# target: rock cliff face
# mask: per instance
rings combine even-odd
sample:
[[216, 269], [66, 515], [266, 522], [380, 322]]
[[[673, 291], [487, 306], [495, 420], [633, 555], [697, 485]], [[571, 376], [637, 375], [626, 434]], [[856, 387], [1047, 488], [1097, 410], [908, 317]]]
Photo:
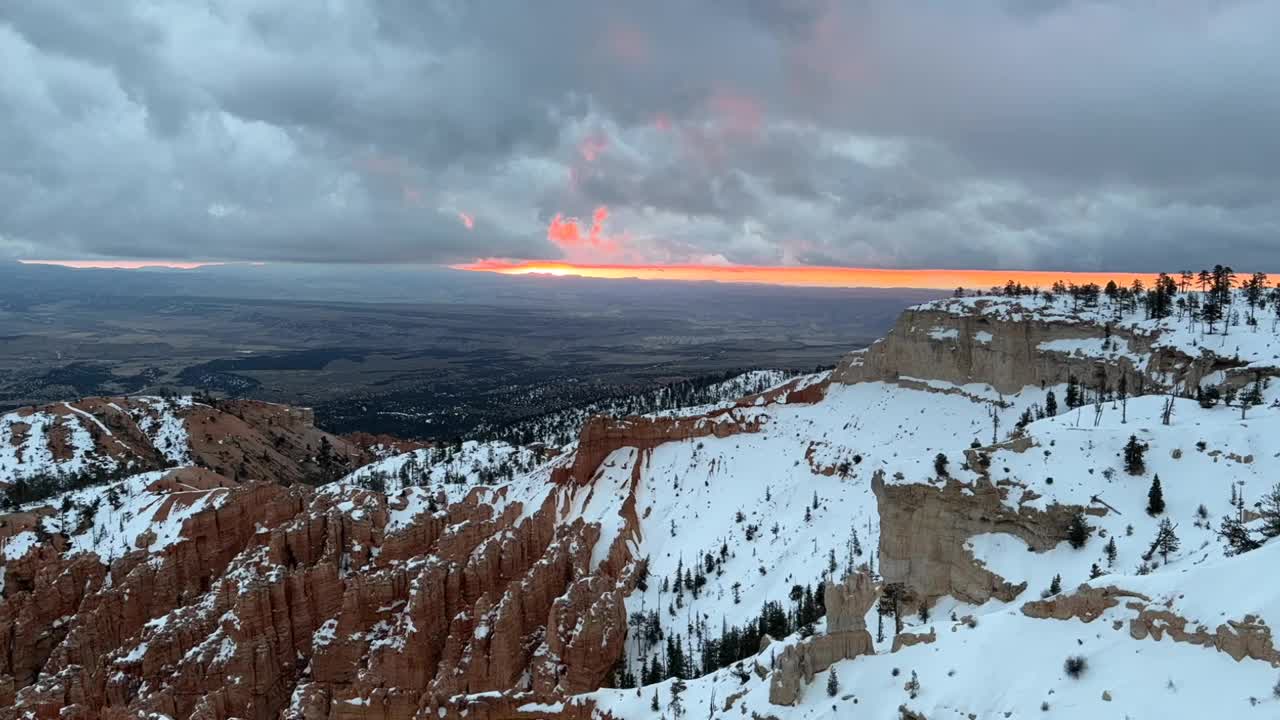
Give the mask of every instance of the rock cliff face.
[[1091, 387], [1103, 376], [1109, 387], [1118, 387], [1123, 377], [1131, 393], [1181, 387], [1194, 388], [1212, 374], [1244, 366], [1242, 362], [1205, 351], [1194, 355], [1160, 343], [1160, 334], [1120, 325], [1039, 316], [1032, 312], [1009, 314], [983, 312], [983, 300], [974, 307], [909, 309], [902, 314], [889, 334], [864, 351], [846, 355], [832, 375], [833, 381], [848, 384], [864, 381], [938, 380], [956, 384], [985, 383], [1004, 393], [1013, 393], [1025, 387], [1066, 383], [1071, 376]]
[[887, 583], [903, 583], [912, 590], [915, 600], [929, 603], [945, 594], [977, 605], [994, 598], [1007, 602], [1017, 597], [1025, 588], [1025, 582], [1014, 586], [976, 562], [965, 546], [967, 539], [982, 533], [1007, 533], [1022, 539], [1033, 550], [1041, 552], [1052, 548], [1067, 537], [1067, 526], [1077, 507], [1055, 505], [1044, 511], [1024, 506], [1014, 511], [1004, 502], [1010, 488], [996, 486], [984, 477], [971, 486], [948, 479], [942, 486], [886, 483], [882, 472], [877, 472], [872, 481], [881, 521], [879, 553], [881, 573]]
[[875, 652], [871, 636], [865, 625], [865, 616], [878, 597], [878, 591], [868, 572], [846, 576], [843, 582], [827, 584], [824, 591], [825, 606], [827, 610], [826, 631], [786, 648], [778, 658], [770, 680], [769, 701], [778, 705], [792, 705], [797, 701], [804, 686], [813, 682], [814, 674], [828, 669], [834, 662]]

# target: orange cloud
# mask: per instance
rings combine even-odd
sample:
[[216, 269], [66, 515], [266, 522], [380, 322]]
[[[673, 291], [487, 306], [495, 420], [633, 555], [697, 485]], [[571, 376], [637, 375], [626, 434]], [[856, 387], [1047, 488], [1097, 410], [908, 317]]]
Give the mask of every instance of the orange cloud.
[[470, 215], [464, 212], [459, 211], [457, 214], [462, 223], [468, 230], [472, 230], [474, 226], [474, 218]]
[[619, 240], [605, 235], [605, 224], [610, 216], [607, 206], [599, 206], [594, 210], [590, 226], [585, 231], [581, 221], [574, 217], [567, 218], [558, 213], [552, 220], [548, 227], [547, 236], [550, 241], [565, 250], [591, 250], [599, 253], [612, 254], [619, 249]]
[[565, 219], [558, 212], [549, 225], [547, 235], [548, 239], [555, 244], [563, 248], [573, 248], [582, 244], [581, 231], [577, 220], [573, 218]]

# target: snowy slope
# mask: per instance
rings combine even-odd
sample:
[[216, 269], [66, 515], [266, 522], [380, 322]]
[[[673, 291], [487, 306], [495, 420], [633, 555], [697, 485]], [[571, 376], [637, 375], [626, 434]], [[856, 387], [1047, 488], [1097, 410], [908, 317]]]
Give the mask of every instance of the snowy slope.
[[[160, 551], [180, 540], [183, 522], [202, 511], [219, 507], [228, 491], [221, 488], [184, 487], [153, 489], [152, 485], [176, 471], [162, 470], [135, 475], [120, 481], [60, 494], [42, 501], [31, 503], [20, 509], [28, 513], [45, 507], [49, 511], [40, 515], [39, 522], [45, 534], [63, 534], [68, 542], [64, 551], [68, 556], [84, 552], [97, 554], [105, 564], [141, 546], [140, 537], [151, 538], [145, 545], [151, 552]], [[34, 546], [39, 538], [34, 530], [26, 530], [3, 541], [3, 555], [6, 560], [18, 559]]]
[[[106, 474], [119, 470], [122, 458], [132, 458], [138, 450], [123, 441], [96, 416], [69, 403], [60, 403], [40, 410], [16, 411], [0, 415], [0, 483], [43, 477], [65, 478], [73, 475]], [[191, 464], [190, 440], [183, 415], [196, 405], [190, 397], [165, 398], [141, 396], [131, 398], [123, 405], [111, 401], [101, 406], [106, 413], [118, 413], [126, 423], [135, 424], [150, 445], [173, 466]]]

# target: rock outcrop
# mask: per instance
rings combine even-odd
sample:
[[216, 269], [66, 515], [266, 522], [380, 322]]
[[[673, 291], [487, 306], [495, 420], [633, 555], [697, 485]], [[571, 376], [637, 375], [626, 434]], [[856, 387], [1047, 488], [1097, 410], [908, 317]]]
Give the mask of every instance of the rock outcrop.
[[1193, 644], [1215, 649], [1228, 655], [1238, 662], [1246, 658], [1269, 663], [1273, 666], [1280, 666], [1280, 652], [1275, 647], [1270, 628], [1258, 617], [1249, 615], [1240, 620], [1229, 620], [1210, 631], [1208, 627], [1201, 625], [1189, 628], [1189, 621], [1169, 610], [1157, 607], [1145, 607], [1129, 622], [1130, 636], [1137, 640], [1149, 638], [1159, 641], [1167, 634], [1173, 641]]
[[992, 598], [1010, 602], [1025, 589], [1025, 583], [1012, 585], [977, 562], [965, 546], [969, 538], [982, 533], [1007, 533], [1024, 540], [1033, 551], [1044, 552], [1066, 538], [1068, 523], [1079, 507], [1055, 505], [1044, 511], [1024, 506], [1015, 510], [1005, 504], [1008, 487], [998, 487], [983, 477], [971, 486], [949, 478], [942, 487], [919, 484], [888, 484], [880, 471], [871, 479], [881, 523], [879, 551], [880, 570], [886, 582], [905, 584], [912, 592], [912, 602], [929, 602], [946, 595], [978, 605]]
[[1194, 624], [1165, 605], [1152, 604], [1152, 599], [1142, 594], [1113, 586], [1093, 587], [1082, 584], [1075, 592], [1026, 603], [1021, 608], [1023, 614], [1033, 618], [1063, 620], [1074, 619], [1091, 622], [1108, 610], [1124, 602], [1127, 609], [1137, 614], [1128, 621], [1130, 636], [1136, 640], [1153, 639], [1160, 642], [1166, 635], [1173, 641], [1192, 644], [1214, 649], [1240, 661], [1246, 658], [1280, 666], [1280, 653], [1275, 646], [1270, 627], [1255, 615], [1248, 615], [1239, 620], [1227, 620], [1212, 630], [1204, 625]]
[[793, 705], [799, 698], [804, 686], [812, 682], [815, 673], [828, 669], [834, 662], [874, 653], [872, 638], [865, 624], [865, 616], [878, 597], [878, 591], [869, 573], [864, 572], [847, 576], [842, 583], [830, 583], [825, 587], [824, 596], [827, 612], [827, 629], [823, 634], [813, 636], [788, 647], [778, 656], [770, 681], [769, 701], [778, 705]]
[[737, 434], [758, 432], [769, 419], [760, 409], [772, 404], [809, 404], [818, 402], [825, 396], [828, 380], [814, 382], [806, 378], [799, 378], [767, 392], [745, 398], [733, 406], [694, 416], [641, 416], [618, 418], [594, 416], [583, 426], [573, 462], [558, 469], [557, 480], [573, 482], [582, 485], [589, 483], [600, 466], [611, 453], [621, 448], [632, 447], [646, 452], [662, 444], [706, 437], [726, 438]]
[[[1071, 377], [1092, 386], [1102, 375], [1109, 387], [1117, 387], [1123, 377], [1131, 393], [1178, 387], [1195, 387], [1213, 373], [1238, 367], [1243, 363], [1207, 352], [1195, 356], [1158, 344], [1159, 335], [1139, 332], [1125, 326], [1038, 316], [1034, 300], [1026, 300], [1027, 312], [987, 313], [983, 309], [996, 301], [977, 300], [976, 304], [951, 308], [942, 303], [904, 311], [888, 335], [863, 351], [847, 355], [832, 374], [833, 382], [936, 380], [957, 384], [983, 383], [1009, 394], [1026, 387], [1065, 383]], [[1096, 353], [1075, 353], [1070, 347], [1098, 345]]]
[[1085, 622], [1091, 622], [1099, 617], [1107, 610], [1127, 600], [1131, 601], [1136, 600], [1145, 603], [1151, 601], [1148, 597], [1139, 593], [1128, 591], [1114, 586], [1094, 587], [1081, 584], [1074, 593], [1056, 595], [1052, 597], [1025, 603], [1021, 608], [1021, 612], [1026, 616], [1039, 619], [1054, 619], [1058, 620], [1079, 619]]

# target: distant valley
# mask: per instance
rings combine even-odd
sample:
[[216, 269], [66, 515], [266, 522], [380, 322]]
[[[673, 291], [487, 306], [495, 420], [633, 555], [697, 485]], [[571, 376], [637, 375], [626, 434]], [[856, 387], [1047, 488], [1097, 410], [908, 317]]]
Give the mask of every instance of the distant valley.
[[864, 346], [884, 333], [902, 307], [942, 294], [924, 290], [843, 290], [535, 277], [496, 277], [434, 269], [221, 267], [189, 271], [131, 272], [5, 265], [0, 274], [0, 410], [93, 395], [199, 393], [315, 407], [318, 425], [333, 432], [391, 433], [405, 437], [447, 439], [565, 409], [674, 383], [709, 384], [748, 369], [811, 370], [832, 365], [847, 349]]

